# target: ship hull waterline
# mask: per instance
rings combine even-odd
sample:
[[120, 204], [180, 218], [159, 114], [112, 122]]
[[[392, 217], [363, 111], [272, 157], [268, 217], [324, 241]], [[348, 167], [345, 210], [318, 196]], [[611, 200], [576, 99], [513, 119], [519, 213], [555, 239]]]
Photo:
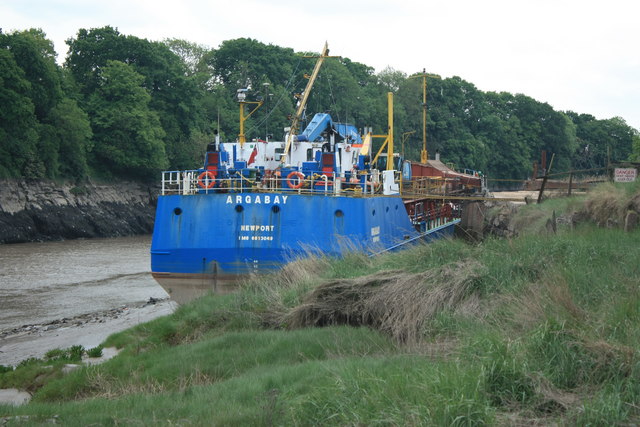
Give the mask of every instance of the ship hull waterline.
[[222, 294], [234, 291], [240, 283], [251, 275], [273, 273], [290, 261], [312, 255], [339, 257], [348, 251], [359, 250], [372, 254], [401, 249], [413, 243], [452, 235], [458, 220], [454, 219], [437, 224], [422, 232], [418, 231], [407, 214], [402, 199], [396, 196], [358, 197], [331, 196], [327, 197], [309, 196], [285, 191], [280, 193], [232, 193], [181, 195], [167, 195], [159, 197], [151, 251], [152, 275], [176, 302], [183, 303], [208, 293]]

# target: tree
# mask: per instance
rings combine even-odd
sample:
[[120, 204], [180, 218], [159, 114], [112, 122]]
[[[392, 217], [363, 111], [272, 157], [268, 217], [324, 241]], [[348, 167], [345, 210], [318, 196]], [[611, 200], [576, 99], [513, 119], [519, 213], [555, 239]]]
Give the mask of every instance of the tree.
[[570, 111], [566, 114], [576, 126], [577, 145], [574, 156], [574, 167], [578, 169], [588, 169], [606, 167], [608, 163], [627, 160], [632, 154], [635, 140], [638, 136], [638, 131], [627, 125], [623, 118], [617, 117], [600, 121], [590, 114], [578, 114]]
[[81, 179], [86, 177], [88, 173], [87, 158], [88, 154], [92, 147], [92, 132], [88, 116], [84, 111], [80, 109], [75, 101], [69, 98], [65, 98], [53, 108], [50, 114], [50, 121], [53, 134], [57, 140], [58, 149], [60, 160], [59, 169], [57, 175]]
[[30, 82], [29, 96], [34, 104], [36, 117], [39, 121], [44, 121], [50, 111], [62, 97], [62, 92], [60, 84], [60, 78], [55, 60], [55, 52], [52, 42], [46, 39], [46, 35], [39, 29], [31, 29], [26, 31], [15, 32], [4, 36], [3, 45], [10, 50], [17, 65], [23, 70], [25, 78]]
[[301, 63], [302, 58], [296, 56], [292, 49], [269, 45], [247, 38], [242, 38], [233, 40], [224, 41], [219, 48], [213, 54], [210, 59], [210, 64], [215, 72], [217, 80], [226, 85], [230, 85], [235, 88], [242, 88], [252, 85], [256, 87], [266, 81], [279, 85], [285, 86], [295, 74], [298, 78], [302, 78]]
[[490, 155], [488, 160], [487, 171], [492, 177], [521, 179], [528, 178], [532, 169], [532, 159], [537, 155], [532, 153], [531, 145], [527, 143], [523, 133], [520, 119], [513, 112], [513, 95], [505, 92], [499, 93], [485, 93], [488, 114], [482, 118], [478, 126], [479, 136], [488, 146]]
[[517, 94], [511, 98], [509, 103], [512, 111], [520, 120], [524, 142], [530, 147], [532, 155], [537, 158], [543, 150], [555, 154], [553, 168], [557, 171], [567, 171], [571, 168], [572, 158], [577, 147], [575, 124], [564, 114], [556, 111], [547, 103], [542, 103], [522, 94]]
[[58, 67], [55, 62], [55, 53], [52, 42], [46, 39], [45, 34], [39, 29], [32, 29], [25, 31], [18, 31], [2, 36], [2, 46], [10, 52], [16, 64], [21, 70], [24, 77], [28, 82], [28, 89], [25, 93], [32, 103], [36, 122], [30, 124], [30, 131], [37, 133], [37, 147], [28, 155], [28, 159], [21, 174], [32, 178], [49, 177], [55, 177], [58, 166], [58, 148], [56, 139], [52, 136], [53, 131], [48, 124], [49, 115], [52, 109], [61, 100], [63, 95], [60, 83], [60, 75]]
[[635, 162], [640, 162], [640, 133], [638, 130], [634, 129], [632, 140], [633, 140], [632, 145], [632, 152], [629, 157], [629, 160]]
[[208, 48], [185, 40], [173, 38], [163, 40], [163, 42], [173, 53], [179, 57], [186, 68], [186, 76], [193, 76], [199, 73], [206, 72], [206, 64], [203, 64], [204, 59], [209, 50]]
[[[37, 129], [38, 124], [35, 115], [35, 108], [30, 98], [31, 86], [9, 50], [4, 43], [0, 48], [0, 177], [18, 177], [24, 175], [35, 178], [41, 177], [44, 173], [42, 164], [38, 162], [36, 155], [36, 146], [38, 138]], [[0, 40], [4, 40], [4, 35], [0, 33]]]
[[[363, 96], [362, 89], [358, 82], [349, 72], [347, 68], [339, 61], [331, 59], [325, 59], [308, 101], [308, 111], [314, 113], [319, 112], [330, 111], [333, 121], [353, 123], [362, 111], [362, 107], [361, 100]], [[311, 68], [303, 71], [310, 73], [314, 65], [310, 64]], [[304, 88], [304, 86], [300, 88], [301, 93]], [[306, 80], [304, 84], [306, 87]]]
[[200, 111], [200, 100], [203, 94], [198, 85], [198, 77], [189, 75], [189, 69], [169, 47], [162, 43], [120, 34], [118, 30], [108, 26], [89, 30], [83, 29], [79, 30], [76, 38], [67, 40], [69, 47], [69, 55], [65, 63], [77, 81], [86, 103], [101, 86], [101, 70], [113, 59], [129, 65], [137, 73], [143, 76], [142, 86], [147, 89], [150, 96], [149, 108], [156, 112], [164, 132], [163, 138], [169, 159], [173, 168], [183, 168], [192, 166], [187, 164], [189, 156], [184, 156], [185, 148], [188, 152], [193, 147], [185, 147], [191, 140], [190, 135], [192, 131], [205, 129], [206, 125], [205, 119]]
[[149, 108], [151, 97], [143, 87], [144, 76], [135, 72], [131, 66], [119, 61], [107, 61], [107, 65], [101, 69], [98, 88], [89, 98], [89, 108], [95, 143], [93, 162], [94, 169], [106, 169], [116, 174], [127, 176], [144, 177], [167, 166], [167, 160], [163, 141], [164, 133], [157, 114]]
[[394, 69], [388, 66], [378, 74], [378, 81], [381, 86], [387, 91], [393, 92], [397, 92], [402, 84], [407, 78], [406, 73]]

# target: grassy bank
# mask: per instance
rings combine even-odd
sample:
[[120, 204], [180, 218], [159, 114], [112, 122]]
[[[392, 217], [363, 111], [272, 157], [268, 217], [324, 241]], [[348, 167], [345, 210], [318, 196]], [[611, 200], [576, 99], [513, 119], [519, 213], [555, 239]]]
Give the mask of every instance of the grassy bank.
[[[87, 367], [64, 376], [43, 362], [34, 361], [0, 375], [0, 387], [15, 386], [34, 390], [34, 401], [21, 408], [0, 407], [0, 414], [9, 424], [58, 422], [66, 425], [169, 424], [192, 425], [365, 425], [588, 424], [640, 424], [640, 232], [596, 227], [596, 217], [580, 225], [559, 225], [555, 233], [546, 228], [547, 219], [590, 206], [581, 216], [600, 211], [614, 190], [609, 189], [586, 199], [556, 200], [523, 209], [515, 220], [525, 224], [519, 237], [509, 240], [490, 239], [474, 245], [457, 240], [440, 242], [374, 258], [355, 253], [340, 260], [311, 259], [294, 262], [277, 275], [247, 283], [238, 294], [206, 297], [184, 306], [175, 313], [110, 337], [104, 345], [122, 347], [120, 355], [103, 365]], [[616, 187], [621, 214], [639, 189]]]

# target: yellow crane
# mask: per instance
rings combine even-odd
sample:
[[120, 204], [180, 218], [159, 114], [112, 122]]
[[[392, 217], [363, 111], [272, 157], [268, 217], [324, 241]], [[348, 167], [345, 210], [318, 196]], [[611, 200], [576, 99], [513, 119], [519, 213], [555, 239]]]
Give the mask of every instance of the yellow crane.
[[317, 59], [314, 69], [308, 81], [305, 89], [301, 96], [295, 116], [293, 117], [282, 160], [284, 164], [287, 164], [290, 149], [294, 138], [296, 137], [299, 124], [301, 119], [310, 93], [313, 85], [316, 79], [324, 59], [328, 57], [329, 51], [327, 42], [326, 41], [324, 47], [320, 55]]

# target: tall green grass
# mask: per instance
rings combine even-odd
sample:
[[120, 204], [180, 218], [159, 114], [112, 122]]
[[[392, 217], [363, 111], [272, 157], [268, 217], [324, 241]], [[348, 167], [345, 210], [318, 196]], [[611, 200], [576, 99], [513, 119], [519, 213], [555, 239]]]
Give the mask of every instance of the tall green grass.
[[[157, 424], [227, 425], [469, 425], [502, 424], [631, 425], [640, 423], [640, 231], [626, 232], [583, 224], [575, 228], [563, 227], [556, 232], [524, 232], [514, 239], [488, 239], [476, 245], [457, 240], [441, 241], [400, 252], [371, 258], [357, 252], [337, 260], [320, 258], [295, 261], [280, 273], [247, 282], [237, 294], [205, 297], [181, 307], [176, 313], [111, 336], [104, 345], [122, 347], [120, 355], [103, 365], [84, 368], [65, 376], [39, 376], [48, 370], [46, 361], [31, 361], [22, 368], [0, 374], [0, 385], [11, 377], [36, 393], [28, 406], [0, 408], [0, 417], [28, 415], [30, 424], [45, 423], [53, 418], [64, 425]], [[395, 338], [388, 310], [369, 310], [389, 317], [359, 321], [360, 327], [343, 326], [291, 329], [290, 314], [312, 303], [313, 291], [329, 284], [356, 299], [378, 290], [388, 292], [395, 274], [426, 281], [411, 288], [415, 292], [443, 292], [452, 278], [469, 276], [463, 291], [434, 310], [417, 310], [411, 299], [396, 299], [392, 310], [418, 316], [418, 338], [410, 342]], [[555, 201], [523, 209], [537, 227], [555, 214], [576, 209], [577, 201]], [[29, 368], [32, 375], [19, 376]]]

